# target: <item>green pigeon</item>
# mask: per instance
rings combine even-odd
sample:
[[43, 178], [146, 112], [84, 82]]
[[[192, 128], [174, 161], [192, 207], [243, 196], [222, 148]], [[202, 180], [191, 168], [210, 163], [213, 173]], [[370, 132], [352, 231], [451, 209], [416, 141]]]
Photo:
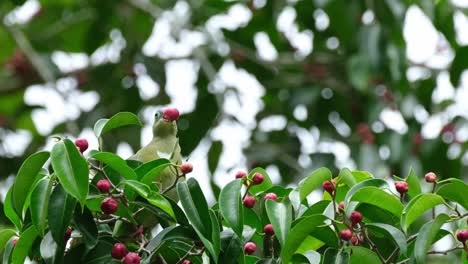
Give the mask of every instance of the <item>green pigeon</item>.
[[[177, 126], [176, 122], [179, 117], [179, 111], [175, 108], [169, 108], [164, 110], [164, 112], [159, 111], [155, 114], [155, 118], [153, 126], [153, 137], [150, 143], [142, 148], [128, 159], [137, 160], [143, 163], [146, 163], [161, 158], [165, 158], [170, 160], [175, 164], [180, 165], [182, 161], [181, 158], [181, 151], [177, 136]], [[176, 179], [176, 169], [179, 174], [180, 170], [170, 166], [162, 171], [159, 175], [156, 175], [154, 181], [158, 186], [161, 193], [163, 192], [173, 184]], [[165, 194], [175, 201], [178, 201], [176, 190], [176, 188], [173, 188]], [[182, 178], [178, 180], [185, 180]]]

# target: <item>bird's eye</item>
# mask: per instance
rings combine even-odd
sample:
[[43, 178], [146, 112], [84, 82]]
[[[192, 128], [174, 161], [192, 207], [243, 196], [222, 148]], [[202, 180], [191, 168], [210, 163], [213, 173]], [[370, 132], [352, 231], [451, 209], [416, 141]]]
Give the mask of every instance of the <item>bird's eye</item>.
[[159, 112], [156, 112], [155, 115], [156, 118], [159, 118], [160, 114]]

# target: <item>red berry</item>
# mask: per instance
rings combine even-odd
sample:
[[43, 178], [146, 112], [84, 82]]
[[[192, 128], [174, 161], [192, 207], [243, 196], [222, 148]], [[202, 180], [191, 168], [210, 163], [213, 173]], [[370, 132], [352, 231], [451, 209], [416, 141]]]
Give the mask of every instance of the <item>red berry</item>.
[[356, 236], [352, 236], [351, 240], [351, 244], [355, 246], [357, 246], [359, 243], [359, 241], [357, 237]]
[[183, 174], [187, 174], [193, 171], [193, 165], [191, 163], [185, 162], [180, 165], [180, 170], [181, 170]]
[[255, 204], [256, 200], [255, 197], [251, 196], [248, 196], [244, 198], [243, 203], [245, 207], [249, 208], [253, 208]]
[[72, 230], [71, 228], [67, 228], [67, 229], [64, 236], [64, 240], [67, 241], [69, 240], [71, 236]]
[[109, 193], [109, 191], [111, 187], [110, 182], [108, 180], [102, 179], [104, 180], [99, 180], [96, 185], [100, 192], [103, 193]]
[[349, 241], [352, 237], [352, 231], [348, 229], [347, 229], [340, 231], [340, 237], [342, 240]]
[[179, 118], [179, 112], [177, 108], [168, 108], [163, 111], [163, 116], [162, 116], [164, 120], [171, 121], [177, 121]]
[[80, 138], [75, 140], [75, 144], [78, 148], [81, 153], [82, 153], [87, 150], [89, 145], [87, 140], [84, 138]]
[[272, 225], [270, 224], [268, 224], [264, 226], [264, 233], [270, 236], [274, 235], [274, 230]]
[[14, 247], [16, 245], [18, 240], [19, 240], [19, 237], [17, 236], [15, 236], [12, 241]]
[[430, 172], [426, 174], [425, 173], [425, 178], [426, 182], [431, 183], [435, 183], [437, 181], [437, 177], [435, 173], [431, 172]]
[[340, 212], [340, 210], [343, 211], [344, 209], [344, 201], [342, 201], [338, 204], [340, 205], [338, 207]]
[[195, 241], [194, 243], [197, 248], [203, 248], [204, 246], [204, 244], [200, 241]]
[[236, 178], [237, 179], [242, 178], [248, 175], [247, 174], [247, 173], [243, 171], [238, 171], [235, 176]]
[[330, 181], [327, 181], [323, 182], [322, 186], [324, 190], [328, 192], [329, 194], [333, 194], [334, 190], [335, 192], [335, 187], [333, 183]]
[[102, 201], [100, 206], [102, 211], [106, 214], [112, 214], [117, 211], [118, 205], [117, 201], [114, 199], [110, 197], [106, 198]]
[[120, 259], [124, 258], [127, 254], [127, 250], [125, 245], [121, 243], [115, 243], [112, 249], [111, 254], [114, 259]]
[[254, 253], [255, 252], [257, 247], [255, 243], [251, 242], [249, 242], [244, 245], [244, 251], [246, 255], [250, 255]]
[[351, 219], [352, 226], [356, 225], [356, 224], [361, 222], [363, 217], [361, 213], [357, 211], [353, 211], [350, 216], [350, 221]]
[[395, 182], [395, 187], [397, 191], [401, 194], [403, 194], [407, 192], [408, 190], [408, 184], [405, 182], [404, 182], [399, 181]]
[[182, 264], [191, 264], [192, 262], [188, 260], [184, 259], [186, 260], [183, 260]]
[[138, 254], [134, 253], [129, 253], [125, 256], [124, 260], [124, 264], [139, 264], [140, 262], [140, 258]]
[[468, 239], [468, 230], [462, 230], [458, 232], [457, 231], [456, 238], [457, 236], [457, 240], [462, 241], [460, 242], [465, 243]]
[[264, 201], [268, 200], [269, 199], [274, 200], [276, 203], [278, 200], [278, 198], [276, 194], [274, 193], [269, 193], [264, 196]]
[[262, 183], [264, 179], [264, 176], [263, 175], [259, 173], [255, 173], [252, 179], [252, 181], [253, 185], [257, 185]]

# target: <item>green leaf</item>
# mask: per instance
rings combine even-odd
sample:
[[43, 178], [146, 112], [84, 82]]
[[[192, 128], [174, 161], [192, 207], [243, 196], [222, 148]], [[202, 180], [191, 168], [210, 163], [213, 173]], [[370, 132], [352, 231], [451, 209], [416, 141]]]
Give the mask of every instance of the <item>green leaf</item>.
[[229, 229], [227, 229], [220, 233], [221, 237], [221, 253], [219, 257], [219, 263], [232, 264], [237, 264], [238, 257], [239, 257], [242, 251], [242, 242], [240, 238], [233, 232]]
[[346, 207], [349, 202], [351, 198], [354, 194], [356, 192], [360, 189], [364, 187], [372, 186], [381, 188], [388, 187], [388, 183], [384, 180], [380, 179], [368, 179], [370, 180], [365, 180], [353, 186], [347, 193], [344, 200]]
[[14, 238], [10, 238], [5, 247], [3, 251], [3, 259], [2, 263], [5, 264], [10, 264], [11, 254], [14, 248], [13, 241]]
[[223, 149], [223, 145], [221, 141], [216, 141], [212, 142], [211, 146], [208, 152], [208, 167], [211, 174], [213, 175], [218, 165], [221, 154]]
[[[208, 248], [208, 252], [213, 252], [215, 254], [211, 256], [215, 259], [216, 264], [218, 262], [220, 251], [220, 246], [221, 248], [220, 241], [220, 228], [216, 214], [212, 209], [209, 209], [210, 218], [212, 226], [212, 233], [211, 240], [213, 249]], [[207, 247], [210, 247], [209, 243]]]
[[350, 256], [349, 252], [342, 250], [338, 250], [334, 248], [328, 248], [324, 253], [323, 257], [323, 261], [322, 264], [346, 264], [350, 263]]
[[54, 239], [58, 245], [62, 245], [64, 242], [64, 236], [67, 229], [71, 221], [76, 204], [76, 200], [70, 195], [65, 191], [62, 185], [58, 185], [53, 190], [49, 200], [48, 215], [48, 221], [50, 230]]
[[0, 231], [0, 249], [3, 249], [10, 239], [12, 237], [16, 235], [16, 232], [13, 230], [9, 229], [5, 229]]
[[143, 178], [148, 174], [152, 175], [153, 173], [156, 174], [153, 170], [159, 167], [160, 166], [167, 164], [167, 165], [171, 163], [171, 161], [170, 160], [161, 158], [162, 159], [158, 159], [150, 161], [141, 165], [135, 169], [135, 172], [139, 181]]
[[249, 173], [248, 178], [251, 179], [255, 173], [259, 173], [263, 175], [264, 177], [264, 179], [262, 183], [261, 184], [252, 186], [249, 191], [253, 194], [255, 195], [259, 193], [263, 192], [269, 189], [273, 186], [272, 182], [266, 171], [262, 168], [258, 168], [255, 168]]
[[466, 62], [468, 59], [468, 46], [463, 46], [456, 49], [455, 56], [455, 57], [452, 62], [450, 69], [450, 79], [451, 83], [455, 86], [458, 86], [461, 76], [463, 72], [466, 68]]
[[413, 198], [421, 193], [421, 188], [419, 180], [413, 169], [411, 167], [408, 177], [407, 176], [406, 181], [408, 184], [408, 195], [412, 198]]
[[110, 167], [124, 177], [125, 179], [130, 180], [135, 180], [137, 179], [137, 175], [133, 170], [132, 168], [127, 165], [126, 161], [117, 155], [114, 154], [109, 152], [94, 152], [91, 157], [102, 162]]
[[427, 252], [431, 246], [435, 241], [434, 241], [437, 235], [443, 224], [444, 224], [451, 218], [445, 214], [439, 214], [435, 219], [428, 222], [423, 225], [419, 231], [418, 235], [416, 239], [414, 251], [414, 256], [416, 264], [425, 263]]
[[243, 220], [243, 205], [241, 199], [241, 188], [242, 186], [241, 179], [237, 179], [227, 184], [221, 191], [219, 199], [219, 205], [220, 211], [222, 215], [229, 225], [241, 239], [244, 225]]
[[12, 203], [13, 207], [20, 219], [23, 217], [23, 208], [26, 200], [28, 196], [36, 181], [37, 176], [45, 162], [46, 162], [51, 154], [47, 151], [41, 151], [33, 154], [26, 159], [20, 168], [17, 175], [16, 175], [14, 183], [12, 187]]
[[437, 191], [436, 193], [446, 199], [457, 203], [464, 207], [466, 209], [468, 209], [468, 185], [466, 185], [463, 181], [456, 179], [451, 179], [450, 183], [445, 184], [440, 187]]
[[367, 186], [359, 189], [351, 196], [349, 201], [356, 201], [361, 203], [365, 203], [374, 205], [386, 210], [399, 217], [404, 207], [400, 201], [393, 195], [388, 193], [381, 189], [377, 187], [371, 186]]
[[145, 184], [150, 185], [161, 172], [172, 164], [171, 163], [168, 159], [167, 162], [168, 163], [164, 163], [154, 168], [147, 172], [144, 176], [140, 178], [140, 182], [144, 183]]
[[65, 247], [65, 245], [61, 245], [60, 249], [59, 246], [54, 240], [50, 231], [44, 236], [44, 237], [41, 242], [40, 246], [40, 250], [41, 256], [47, 264], [61, 263], [63, 260], [63, 255]]
[[292, 209], [289, 201], [285, 201], [281, 203], [276, 202], [270, 199], [265, 202], [266, 210], [269, 219], [273, 227], [275, 234], [279, 241], [282, 246], [283, 246], [286, 240], [291, 227], [292, 217]]
[[319, 226], [323, 225], [324, 221], [328, 219], [326, 216], [319, 214], [304, 218], [293, 227], [286, 238], [284, 245], [281, 251], [281, 258], [284, 264], [289, 262], [293, 255], [307, 236]]
[[202, 191], [198, 183], [193, 177], [184, 182], [179, 182], [177, 185], [177, 192], [180, 199], [180, 202], [186, 213], [186, 215], [192, 226], [213, 258], [217, 261], [218, 252], [211, 241], [213, 237], [213, 225], [207, 203]]
[[444, 199], [440, 196], [436, 194], [428, 193], [423, 193], [413, 198], [408, 204], [407, 204], [402, 213], [401, 222], [401, 226], [404, 232], [406, 232], [409, 226], [420, 216], [427, 210], [436, 206], [440, 204], [444, 203]]
[[348, 263], [353, 264], [368, 264], [381, 263], [380, 259], [379, 258], [376, 254], [376, 253], [369, 249], [364, 247], [356, 246], [352, 246], [351, 249], [350, 262]]
[[22, 228], [21, 220], [14, 210], [12, 204], [12, 199], [11, 195], [12, 195], [13, 188], [10, 188], [7, 193], [5, 199], [4, 204], [4, 208], [3, 208], [5, 216], [13, 223], [18, 230], [21, 230]]
[[97, 244], [98, 240], [98, 230], [92, 214], [90, 210], [85, 207], [83, 211], [76, 207], [73, 218], [73, 224], [74, 228], [80, 232], [83, 238], [86, 248], [91, 249]]
[[22, 233], [13, 249], [12, 256], [12, 263], [24, 263], [25, 261], [26, 257], [38, 235], [37, 231], [36, 231], [35, 227], [31, 226]]
[[337, 183], [342, 183], [346, 184], [350, 188], [354, 186], [357, 182], [351, 171], [347, 168], [343, 168], [340, 172], [337, 178]]
[[60, 182], [68, 193], [79, 201], [82, 207], [84, 207], [86, 198], [88, 194], [89, 188], [88, 180], [89, 176], [89, 171], [87, 163], [77, 149], [74, 143], [68, 139], [64, 139], [63, 141], [56, 143], [52, 150], [51, 156], [52, 166]]
[[44, 236], [45, 230], [47, 223], [47, 217], [49, 201], [50, 196], [52, 189], [52, 183], [54, 182], [47, 178], [43, 178], [37, 183], [31, 194], [30, 208], [32, 221], [37, 230], [39, 235], [42, 237]]
[[147, 198], [151, 190], [149, 186], [140, 182], [133, 180], [125, 180], [121, 182], [120, 181], [119, 185], [124, 185], [129, 187], [137, 193], [144, 198]]
[[306, 252], [299, 255], [300, 254], [295, 254], [293, 257], [292, 261], [293, 263], [297, 263], [296, 256], [301, 256], [301, 257], [306, 259], [307, 262], [304, 263], [315, 264], [320, 264], [321, 262], [321, 256], [318, 252], [313, 250], [310, 250]]
[[390, 237], [394, 241], [395, 245], [399, 247], [400, 249], [400, 253], [402, 254], [406, 254], [407, 250], [407, 243], [406, 238], [403, 232], [400, 230], [392, 226], [387, 224], [377, 223], [368, 223], [367, 222], [366, 227], [371, 230], [377, 230], [382, 233], [383, 233], [387, 236], [384, 237]]
[[120, 112], [113, 116], [109, 119], [101, 119], [96, 122], [94, 128], [94, 132], [97, 137], [101, 137], [104, 134], [113, 129], [120, 127], [131, 125], [136, 125], [141, 127], [142, 125], [137, 116], [132, 113], [128, 112]]
[[296, 211], [297, 211], [300, 205], [309, 194], [318, 187], [324, 182], [328, 180], [331, 180], [332, 176], [331, 171], [326, 168], [319, 168], [310, 174], [310, 175], [300, 182], [297, 188], [289, 194], [290, 199], [293, 206]]

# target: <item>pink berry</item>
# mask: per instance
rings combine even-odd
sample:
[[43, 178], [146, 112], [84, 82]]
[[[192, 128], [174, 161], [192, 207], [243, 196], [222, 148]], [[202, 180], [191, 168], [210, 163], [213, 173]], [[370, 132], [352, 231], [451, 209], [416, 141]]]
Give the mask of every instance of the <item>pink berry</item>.
[[134, 253], [129, 253], [125, 256], [124, 260], [124, 264], [139, 264], [140, 262], [140, 258], [138, 254]]
[[435, 173], [431, 172], [430, 172], [426, 174], [425, 173], [425, 178], [426, 182], [431, 183], [435, 183], [437, 181], [437, 177]]
[[82, 153], [87, 150], [89, 145], [87, 140], [84, 138], [80, 138], [75, 140], [75, 144], [78, 148], [81, 153]]
[[183, 174], [187, 174], [193, 171], [193, 165], [191, 163], [185, 162], [180, 165], [180, 170], [181, 170]]
[[335, 187], [333, 183], [330, 181], [327, 181], [323, 182], [322, 186], [325, 191], [326, 191], [331, 195], [335, 191]]
[[125, 245], [121, 243], [115, 243], [112, 249], [111, 254], [114, 259], [120, 259], [124, 258], [127, 254], [127, 250]]
[[353, 211], [350, 216], [350, 221], [351, 219], [352, 226], [355, 226], [356, 224], [361, 222], [363, 217], [361, 213], [357, 211]]
[[19, 237], [17, 236], [15, 236], [12, 241], [14, 247], [16, 245], [18, 240], [19, 240]]
[[339, 204], [338, 209], [339, 207], [339, 211], [343, 211], [344, 209], [344, 201], [341, 201]]
[[183, 260], [182, 264], [191, 264], [192, 262], [188, 260], [184, 259], [186, 260]]
[[264, 201], [268, 200], [269, 199], [274, 200], [276, 203], [278, 200], [278, 198], [276, 194], [274, 193], [269, 193], [264, 196]]
[[456, 234], [457, 240], [458, 240], [462, 242], [463, 243], [465, 243], [468, 239], [468, 230], [461, 230]]
[[235, 176], [236, 178], [237, 179], [242, 178], [248, 175], [247, 174], [247, 173], [243, 171], [238, 171]]
[[64, 236], [64, 240], [67, 241], [71, 238], [72, 229], [71, 228], [67, 228], [67, 229]]
[[109, 198], [106, 198], [102, 201], [100, 206], [102, 211], [106, 214], [112, 214], [117, 211], [118, 205], [117, 201], [111, 197], [107, 197]]
[[270, 236], [273, 236], [274, 234], [274, 230], [272, 225], [270, 224], [268, 224], [264, 226], [264, 233]]
[[171, 121], [177, 121], [179, 118], [179, 112], [177, 108], [168, 108], [163, 111], [163, 116], [162, 116], [164, 120]]
[[248, 196], [244, 198], [243, 203], [245, 207], [249, 208], [253, 208], [255, 204], [256, 200], [255, 197], [251, 196]]
[[395, 187], [397, 191], [401, 194], [403, 194], [407, 192], [408, 192], [408, 184], [405, 182], [404, 182], [399, 181], [395, 182]]
[[104, 180], [99, 180], [96, 185], [96, 186], [101, 193], [109, 193], [109, 191], [111, 187], [110, 182], [108, 180], [102, 179]]
[[263, 175], [259, 173], [255, 173], [252, 179], [252, 181], [253, 185], [257, 185], [262, 183], [264, 179], [264, 176]]
[[351, 230], [347, 229], [343, 230], [340, 233], [340, 238], [343, 240], [348, 241], [352, 238], [352, 234]]
[[246, 255], [250, 255], [254, 253], [255, 252], [257, 247], [255, 243], [251, 242], [249, 242], [244, 245], [244, 251]]

